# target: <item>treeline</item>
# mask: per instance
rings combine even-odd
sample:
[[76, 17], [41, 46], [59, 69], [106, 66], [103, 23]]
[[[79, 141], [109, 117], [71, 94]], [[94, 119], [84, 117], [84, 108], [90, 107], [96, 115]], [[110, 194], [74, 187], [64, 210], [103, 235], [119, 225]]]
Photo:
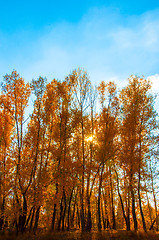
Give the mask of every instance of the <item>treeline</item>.
[[[38, 227], [47, 229], [51, 231], [60, 230], [80, 229], [84, 231], [91, 231], [91, 229], [120, 229], [135, 230], [142, 229], [146, 231], [151, 228], [158, 230], [158, 202], [156, 190], [156, 178], [158, 171], [157, 161], [158, 157], [158, 133], [157, 116], [154, 106], [154, 97], [151, 93], [151, 85], [148, 80], [132, 75], [128, 80], [127, 86], [120, 90], [117, 90], [116, 84], [112, 82], [106, 83], [102, 81], [98, 88], [93, 87], [86, 72], [80, 69], [75, 70], [62, 81], [54, 79], [48, 84], [45, 78], [40, 77], [36, 80], [32, 80], [31, 84], [27, 83], [14, 71], [9, 75], [4, 76], [0, 98], [0, 231], [13, 230], [17, 232], [36, 231]], [[33, 110], [29, 117], [25, 114], [31, 94], [34, 98]]]

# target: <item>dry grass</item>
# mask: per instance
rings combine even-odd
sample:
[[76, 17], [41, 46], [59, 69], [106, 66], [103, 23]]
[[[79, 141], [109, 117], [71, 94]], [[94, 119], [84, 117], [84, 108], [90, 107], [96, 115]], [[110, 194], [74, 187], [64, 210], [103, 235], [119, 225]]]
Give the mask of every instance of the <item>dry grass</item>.
[[158, 233], [150, 232], [146, 233], [140, 232], [134, 233], [136, 232], [130, 231], [128, 232], [123, 230], [120, 230], [116, 231], [102, 231], [101, 233], [93, 231], [94, 232], [87, 233], [89, 232], [84, 233], [78, 232], [80, 231], [70, 232], [60, 232], [48, 233], [44, 233], [40, 232], [35, 235], [33, 234], [29, 234], [25, 233], [24, 235], [20, 235], [16, 236], [15, 234], [0, 235], [0, 240], [130, 240], [145, 240], [159, 240], [159, 235]]

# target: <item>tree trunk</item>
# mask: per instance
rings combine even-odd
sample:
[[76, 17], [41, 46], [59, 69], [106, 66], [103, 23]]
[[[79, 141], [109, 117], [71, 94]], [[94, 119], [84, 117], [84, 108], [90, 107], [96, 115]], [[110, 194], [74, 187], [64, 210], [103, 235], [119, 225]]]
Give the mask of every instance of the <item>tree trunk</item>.
[[25, 229], [26, 229], [30, 220], [31, 216], [34, 206], [32, 206], [30, 210], [30, 212], [25, 224]]
[[55, 226], [55, 222], [56, 214], [57, 206], [55, 202], [54, 207], [52, 221], [51, 230], [53, 231]]
[[150, 162], [150, 166], [151, 178], [151, 183], [153, 196], [155, 208], [156, 220], [157, 232], [158, 230], [158, 214], [157, 205], [155, 192], [154, 188], [154, 184], [153, 173], [151, 164]]
[[[5, 203], [5, 198], [3, 195], [3, 199], [1, 207], [1, 211], [0, 224], [0, 232], [2, 230], [4, 223], [4, 217]], [[0, 184], [1, 184], [1, 183], [0, 182]]]
[[106, 199], [104, 199], [104, 205], [106, 218], [106, 226], [107, 230], [109, 227], [111, 230], [111, 228], [108, 216], [107, 205]]
[[68, 210], [67, 215], [67, 231], [71, 230], [70, 229], [70, 222], [71, 208], [71, 203], [74, 189], [74, 188], [73, 186], [69, 200]]
[[142, 208], [142, 205], [140, 191], [140, 178], [141, 178], [140, 174], [140, 170], [139, 168], [139, 172], [138, 187], [138, 194], [139, 202], [140, 212], [142, 220], [143, 228], [145, 232], [147, 232], [145, 220]]
[[34, 229], [33, 227], [34, 234], [35, 234], [38, 227], [38, 223], [39, 219], [40, 207], [41, 207], [40, 205], [37, 209], [35, 217]]
[[65, 228], [64, 224], [65, 220], [64, 222], [65, 219], [66, 211], [67, 204], [66, 206], [66, 200], [65, 189], [63, 193], [64, 197], [63, 200], [64, 198], [64, 209], [62, 217], [62, 231], [64, 231], [64, 226]]
[[27, 213], [27, 203], [25, 195], [23, 193], [23, 208], [20, 209], [19, 219], [18, 230], [19, 231], [22, 233], [25, 231], [25, 225]]
[[[52, 219], [51, 230], [52, 232], [54, 230], [55, 226], [55, 221], [57, 209], [57, 205], [58, 204], [54, 203], [54, 207]], [[56, 181], [56, 191], [55, 200], [56, 200], [58, 192], [58, 184]], [[60, 163], [59, 161], [58, 166], [59, 168]]]
[[111, 169], [109, 168], [110, 169], [109, 174], [110, 172], [110, 180], [111, 194], [111, 198], [112, 212], [112, 223], [113, 221], [112, 229], [116, 229], [115, 213], [114, 208], [114, 198], [113, 193], [112, 180]]
[[102, 213], [102, 218], [104, 230], [106, 229], [106, 219], [104, 215], [103, 203], [101, 207]]
[[75, 216], [76, 204], [77, 192], [75, 195], [74, 205], [73, 203], [73, 208], [72, 217], [70, 214], [71, 218], [71, 228], [74, 228], [74, 220]]
[[145, 183], [146, 195], [147, 203], [149, 211], [149, 218], [150, 216], [151, 226], [152, 224], [152, 217], [150, 205], [147, 191], [146, 186], [146, 185]]
[[77, 222], [76, 226], [77, 224], [80, 229], [80, 216], [78, 206], [77, 207]]
[[84, 232], [85, 228], [85, 222], [84, 207], [84, 184], [85, 168], [85, 161], [84, 146], [84, 132], [83, 117], [83, 112], [81, 107], [81, 122], [82, 138], [82, 156], [83, 160], [82, 167], [82, 182], [81, 197], [81, 222], [82, 232]]
[[152, 230], [154, 225], [157, 220], [159, 216], [158, 214], [157, 216], [152, 223], [149, 229], [150, 230]]
[[135, 198], [133, 189], [131, 187], [131, 191], [132, 205], [132, 211], [134, 226], [134, 230], [137, 231], [138, 227], [136, 215], [135, 208]]
[[118, 191], [119, 196], [122, 209], [123, 216], [125, 220], [127, 232], [128, 231], [130, 230], [130, 222], [128, 216], [126, 216], [126, 213], [125, 213], [123, 201], [121, 195], [119, 191], [119, 188]]
[[126, 215], [124, 208], [124, 206], [121, 194], [120, 195], [119, 184], [119, 180], [117, 171], [115, 169], [115, 171], [117, 178], [117, 189], [120, 201], [122, 209], [123, 216], [125, 220], [127, 232], [128, 231], [130, 230], [130, 224]]
[[22, 221], [22, 225], [21, 232], [23, 233], [25, 230], [25, 226], [27, 214], [27, 203], [25, 195], [23, 193], [23, 212]]
[[63, 206], [62, 201], [63, 203], [63, 196], [60, 203], [60, 218], [59, 218], [57, 230], [60, 231], [61, 224], [63, 211]]
[[99, 183], [98, 198], [98, 231], [101, 231], [102, 226], [101, 223], [101, 205], [100, 207], [101, 203], [101, 194], [102, 182], [103, 178], [104, 164], [103, 165], [101, 171], [101, 173], [99, 177]]
[[33, 211], [30, 223], [29, 232], [31, 232], [33, 224], [34, 217], [35, 213], [35, 207], [33, 207]]
[[90, 197], [88, 194], [87, 199], [87, 205], [88, 209], [87, 214], [87, 224], [86, 229], [87, 231], [91, 231], [92, 225], [91, 211], [90, 202]]

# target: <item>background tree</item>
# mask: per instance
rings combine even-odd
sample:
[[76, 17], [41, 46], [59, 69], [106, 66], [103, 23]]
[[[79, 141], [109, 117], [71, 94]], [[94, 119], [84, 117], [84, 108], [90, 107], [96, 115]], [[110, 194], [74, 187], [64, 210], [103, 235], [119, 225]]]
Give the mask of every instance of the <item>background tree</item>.
[[11, 160], [9, 156], [10, 149], [11, 137], [13, 129], [13, 125], [11, 117], [9, 112], [8, 112], [6, 108], [5, 110], [2, 105], [2, 109], [0, 111], [0, 230], [2, 230], [3, 226], [5, 221], [7, 221], [6, 211], [6, 201], [11, 189], [11, 175], [9, 174], [10, 170], [10, 168], [12, 168]]
[[[150, 138], [151, 134], [156, 128], [156, 114], [154, 110], [154, 101], [152, 96], [149, 92], [151, 86], [149, 82], [145, 79], [133, 76], [129, 80], [128, 86], [121, 91], [122, 111], [122, 130], [123, 158], [124, 163], [127, 167], [126, 171], [129, 178], [129, 186], [131, 194], [132, 204], [132, 212], [134, 224], [134, 229], [137, 230], [137, 220], [135, 210], [135, 196], [134, 189], [136, 188], [138, 192], [138, 197], [141, 216], [144, 230], [146, 231], [146, 227], [145, 220], [142, 208], [141, 197], [140, 193], [141, 189], [141, 181], [142, 177], [147, 169], [147, 154], [151, 146], [151, 142]], [[138, 183], [136, 186], [136, 182]]]
[[[116, 86], [114, 83], [110, 82], [106, 85], [103, 81], [98, 88], [100, 99], [101, 107], [101, 111], [99, 116], [97, 132], [98, 150], [98, 161], [100, 164], [99, 179], [98, 200], [98, 230], [101, 231], [101, 209], [100, 211], [101, 205], [101, 196], [103, 180], [103, 176], [105, 168], [105, 165], [109, 162], [115, 157], [116, 151], [116, 146], [115, 139], [117, 135], [118, 131], [118, 122], [119, 104], [117, 95]], [[114, 208], [112, 205], [113, 220], [113, 226], [115, 229], [115, 219]], [[113, 194], [112, 189], [111, 187], [112, 204], [113, 204]], [[110, 173], [111, 175], [111, 170]]]
[[82, 168], [81, 185], [80, 199], [81, 201], [81, 221], [82, 231], [86, 230], [85, 229], [85, 220], [84, 205], [85, 185], [85, 170], [86, 172], [85, 165], [86, 165], [85, 158], [85, 129], [84, 120], [87, 114], [86, 110], [88, 109], [90, 103], [89, 102], [90, 87], [91, 85], [88, 75], [84, 70], [78, 69], [79, 70], [75, 70], [69, 75], [68, 80], [70, 81], [70, 85], [72, 86], [71, 90], [73, 91], [74, 96], [73, 100], [73, 104], [78, 114], [79, 118], [80, 126], [81, 138], [80, 143], [81, 141], [81, 156], [82, 160], [81, 164]]
[[[11, 75], [6, 75], [4, 76], [4, 80], [2, 85], [2, 89], [1, 102], [3, 109], [9, 113], [11, 117], [12, 122], [14, 126], [14, 134], [15, 142], [11, 144], [15, 145], [14, 146], [14, 150], [12, 152], [12, 158], [13, 158], [15, 162], [16, 170], [13, 174], [14, 176], [14, 192], [16, 200], [17, 207], [19, 208], [19, 214], [18, 212], [19, 218], [17, 223], [17, 219], [16, 221], [17, 231], [23, 231], [27, 212], [27, 208], [26, 197], [24, 187], [25, 189], [25, 182], [24, 177], [22, 173], [22, 164], [21, 166], [22, 160], [23, 138], [24, 134], [25, 112], [26, 107], [28, 106], [28, 102], [30, 94], [30, 89], [29, 84], [25, 84], [24, 79], [19, 76], [16, 71], [12, 71]], [[22, 206], [21, 204], [21, 200], [20, 199], [22, 195], [23, 201]]]

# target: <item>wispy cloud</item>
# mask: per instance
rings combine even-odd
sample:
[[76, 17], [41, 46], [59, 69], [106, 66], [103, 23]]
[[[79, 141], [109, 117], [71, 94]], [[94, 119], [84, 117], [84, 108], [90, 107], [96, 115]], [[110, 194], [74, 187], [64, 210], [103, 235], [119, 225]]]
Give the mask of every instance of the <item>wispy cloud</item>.
[[5, 36], [2, 32], [0, 35], [0, 46], [1, 50], [0, 61], [1, 62], [0, 71], [1, 76], [10, 72], [14, 67], [28, 81], [41, 75], [46, 77], [50, 80], [53, 78], [64, 78], [73, 69], [79, 67], [85, 68], [88, 72], [92, 81], [97, 84], [102, 80], [108, 81], [116, 79], [117, 83], [123, 81], [132, 74], [143, 75], [147, 76], [158, 74], [159, 58], [159, 10], [148, 12], [139, 16], [131, 16], [121, 15], [119, 11], [108, 8], [94, 8], [89, 10], [81, 19], [78, 23], [61, 22], [47, 26], [39, 31], [33, 31], [25, 30], [22, 32], [18, 32], [10, 36]]
[[159, 95], [159, 74], [155, 74], [155, 75], [148, 76], [147, 79], [151, 81], [150, 82], [152, 83], [152, 88], [153, 92]]

